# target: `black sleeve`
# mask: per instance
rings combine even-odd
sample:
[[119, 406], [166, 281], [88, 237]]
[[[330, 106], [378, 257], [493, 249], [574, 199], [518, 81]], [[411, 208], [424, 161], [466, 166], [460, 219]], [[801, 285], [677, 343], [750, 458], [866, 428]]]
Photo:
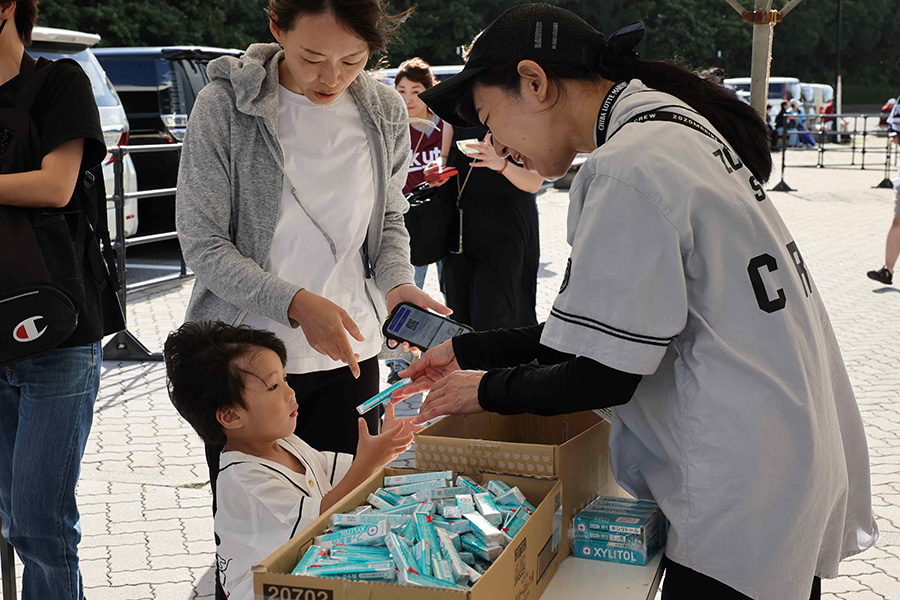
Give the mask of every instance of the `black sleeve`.
[[546, 416], [564, 414], [625, 404], [630, 400], [642, 378], [638, 375], [624, 372], [608, 367], [587, 357], [575, 357], [561, 363], [548, 366], [529, 364], [508, 368], [493, 369], [487, 372], [480, 383], [478, 394], [479, 403], [485, 410], [501, 414], [529, 413]]
[[452, 342], [455, 356], [461, 368], [483, 370], [501, 367], [510, 367], [536, 361], [542, 365], [558, 364], [575, 357], [572, 355], [561, 352], [540, 344], [544, 323], [535, 326], [519, 328], [501, 329], [466, 334], [453, 338]]
[[77, 139], [85, 139], [85, 144], [82, 162], [82, 169], [92, 168], [102, 162], [107, 153], [98, 110], [89, 78], [78, 64], [72, 61], [66, 60], [42, 67], [53, 69], [47, 75], [40, 93], [40, 116], [36, 121], [41, 140], [41, 156], [45, 156], [62, 144]]

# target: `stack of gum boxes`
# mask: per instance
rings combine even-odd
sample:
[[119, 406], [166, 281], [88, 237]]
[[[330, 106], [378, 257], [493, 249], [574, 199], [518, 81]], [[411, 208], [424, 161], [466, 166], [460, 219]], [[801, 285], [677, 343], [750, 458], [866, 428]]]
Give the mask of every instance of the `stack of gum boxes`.
[[384, 477], [384, 486], [370, 494], [366, 504], [349, 513], [331, 515], [329, 530], [315, 538], [314, 544], [305, 552], [291, 574], [399, 583], [403, 585], [434, 587], [465, 590], [474, 585], [497, 558], [535, 510], [517, 487], [510, 487], [502, 481], [491, 480], [483, 487], [467, 477], [460, 475], [453, 486], [453, 471], [436, 472]]
[[655, 502], [605, 496], [599, 496], [573, 518], [573, 528], [570, 532], [573, 542], [573, 554], [578, 557], [628, 564], [645, 565], [666, 542], [666, 520]]

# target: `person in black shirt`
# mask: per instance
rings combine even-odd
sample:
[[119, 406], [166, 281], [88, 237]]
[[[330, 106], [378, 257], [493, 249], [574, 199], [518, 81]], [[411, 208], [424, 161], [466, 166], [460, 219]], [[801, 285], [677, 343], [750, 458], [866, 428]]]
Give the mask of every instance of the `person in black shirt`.
[[[92, 420], [93, 406], [99, 387], [103, 317], [98, 283], [92, 270], [84, 275], [85, 301], [78, 309], [78, 327], [62, 345], [42, 355], [9, 365], [0, 370], [0, 515], [3, 536], [12, 544], [24, 565], [22, 600], [83, 600], [83, 586], [76, 547], [81, 538], [75, 488]], [[83, 171], [99, 165], [106, 154], [98, 111], [88, 77], [74, 62], [35, 61], [23, 50], [31, 41], [31, 33], [37, 14], [37, 0], [20, 0], [0, 4], [0, 105], [11, 108], [29, 73], [49, 69], [29, 112], [38, 132], [41, 161], [37, 169], [0, 175], [0, 204], [38, 210], [65, 209], [66, 218], [106, 218], [105, 211], [97, 216], [95, 207], [82, 206], [73, 193]]]
[[[446, 164], [457, 168], [460, 174], [449, 185], [464, 186], [460, 202], [463, 213], [463, 252], [445, 257], [442, 285], [449, 306], [453, 311], [453, 319], [470, 325], [477, 330], [533, 325], [537, 323], [535, 311], [538, 266], [540, 254], [538, 216], [535, 194], [544, 180], [540, 175], [497, 155], [493, 148], [486, 128], [455, 128], [445, 123], [443, 134], [442, 159], [446, 157]], [[464, 155], [457, 146], [457, 140], [487, 140], [487, 143], [472, 144], [474, 152]], [[435, 170], [438, 165], [433, 162], [425, 171], [426, 175]]]

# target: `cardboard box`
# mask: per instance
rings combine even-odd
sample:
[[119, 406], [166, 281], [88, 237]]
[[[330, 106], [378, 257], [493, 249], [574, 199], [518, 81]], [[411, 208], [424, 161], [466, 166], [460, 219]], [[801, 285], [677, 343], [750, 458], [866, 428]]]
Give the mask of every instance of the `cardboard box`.
[[556, 571], [568, 544], [562, 536], [562, 487], [556, 479], [543, 480], [505, 475], [495, 477], [512, 486], [518, 486], [529, 501], [536, 506], [536, 511], [496, 561], [469, 591], [406, 586], [394, 584], [294, 575], [289, 574], [315, 537], [327, 529], [331, 514], [348, 512], [365, 502], [367, 496], [383, 484], [383, 476], [411, 474], [413, 470], [385, 468], [368, 480], [258, 565], [254, 567], [254, 600], [364, 600], [496, 600], [500, 599], [537, 600]]
[[[614, 480], [609, 461], [609, 423], [591, 411], [550, 417], [523, 414], [511, 416], [487, 413], [465, 416], [449, 416], [416, 433], [415, 452], [416, 468], [427, 471], [450, 469], [478, 480], [494, 478], [495, 472], [540, 479], [559, 478], [563, 488], [563, 524], [566, 532], [572, 519], [582, 508], [599, 495], [630, 497]], [[568, 554], [570, 549], [567, 543], [561, 553]]]

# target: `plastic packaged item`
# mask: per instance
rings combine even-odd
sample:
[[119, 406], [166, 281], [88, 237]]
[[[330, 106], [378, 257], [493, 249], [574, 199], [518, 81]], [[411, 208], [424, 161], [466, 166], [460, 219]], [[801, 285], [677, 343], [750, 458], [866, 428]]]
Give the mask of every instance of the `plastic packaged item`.
[[411, 573], [416, 574], [420, 573], [421, 569], [409, 547], [400, 537], [392, 533], [387, 536], [386, 540], [386, 544], [398, 573], [398, 578], [402, 584], [406, 584], [407, 575]]
[[494, 498], [495, 503], [499, 506], [503, 505], [520, 506], [526, 506], [533, 513], [536, 507], [529, 503], [522, 492], [517, 487], [513, 487], [502, 494]]
[[435, 527], [441, 528], [449, 532], [460, 534], [471, 532], [472, 528], [470, 522], [464, 519], [458, 520], [438, 520], [437, 518], [433, 518], [432, 523]]
[[506, 525], [500, 530], [512, 539], [519, 532], [531, 516], [525, 507], [522, 507], [514, 513], [512, 517]]
[[329, 555], [333, 559], [340, 561], [350, 561], [365, 562], [391, 560], [391, 556], [390, 552], [387, 548], [378, 546], [359, 546], [347, 545], [339, 546], [333, 545]]
[[450, 568], [448, 561], [437, 556], [432, 556], [432, 570], [433, 576], [441, 580], [456, 583], [455, 578]]
[[611, 542], [604, 542], [575, 538], [573, 542], [573, 554], [578, 557], [617, 563], [640, 565], [646, 565], [661, 547], [658, 541], [646, 547], [642, 545], [622, 544]]
[[406, 496], [411, 495], [418, 491], [447, 487], [445, 480], [431, 480], [422, 482], [406, 484], [397, 486], [393, 486], [385, 488], [388, 491], [401, 496]]
[[441, 529], [437, 529], [436, 532], [442, 555], [447, 561], [456, 583], [464, 583], [468, 581], [468, 574], [465, 567], [465, 563], [460, 556], [458, 550], [455, 546], [448, 533]]
[[480, 493], [488, 491], [486, 488], [478, 484], [470, 478], [463, 475], [458, 475], [456, 481], [457, 486], [464, 486], [470, 488], [472, 491], [472, 493]]
[[356, 409], [359, 415], [363, 415], [373, 409], [388, 403], [393, 392], [409, 384], [412, 380], [408, 378], [404, 378], [357, 406]]
[[495, 561], [503, 551], [503, 547], [499, 545], [488, 545], [471, 533], [467, 533], [460, 536], [462, 546], [464, 550], [470, 552], [474, 555], [490, 562]]
[[412, 517], [411, 515], [379, 514], [375, 511], [374, 513], [352, 514], [333, 514], [330, 519], [331, 527], [354, 527], [362, 525], [367, 525], [376, 524], [382, 521], [387, 521], [392, 528], [401, 527], [405, 526]]
[[403, 501], [403, 497], [397, 494], [388, 491], [384, 488], [379, 488], [375, 492], [374, 491], [375, 495], [388, 501], [391, 505], [396, 506], [400, 505]]
[[452, 471], [438, 471], [440, 472], [417, 473], [408, 475], [388, 476], [384, 477], [384, 486], [395, 486], [412, 483], [417, 483], [432, 480], [441, 480], [452, 481], [453, 474]]
[[431, 561], [433, 553], [432, 546], [421, 539], [413, 546], [413, 554], [415, 557], [417, 562], [421, 568], [421, 573], [430, 576], [432, 575], [432, 570]]
[[310, 566], [315, 563], [317, 559], [327, 557], [328, 553], [323, 547], [316, 545], [312, 545], [304, 554], [291, 573], [293, 575], [304, 575]]
[[460, 551], [458, 554], [463, 562], [469, 565], [474, 564], [475, 560], [474, 556], [471, 552], [467, 551]]
[[477, 513], [468, 513], [463, 516], [470, 524], [472, 528], [472, 534], [481, 540], [486, 545], [505, 545], [506, 541], [502, 532], [491, 524], [481, 515]]
[[469, 488], [463, 486], [459, 487], [440, 488], [429, 490], [430, 499], [434, 500], [441, 499], [455, 499], [456, 496], [466, 494], [472, 492]]
[[455, 504], [451, 506], [444, 506], [441, 510], [441, 514], [444, 518], [449, 519], [462, 519], [462, 512], [460, 507]]
[[462, 514], [473, 513], [477, 512], [472, 494], [462, 494], [456, 496], [456, 502], [460, 509]]
[[315, 537], [315, 544], [328, 549], [334, 544], [377, 545], [382, 545], [388, 533], [390, 533], [390, 525], [385, 519], [375, 524], [363, 525]]
[[339, 577], [348, 579], [369, 580], [383, 580], [388, 581], [396, 579], [396, 570], [392, 560], [365, 563], [359, 562], [345, 562], [333, 565], [313, 566], [307, 570], [307, 575], [326, 577]]
[[376, 509], [384, 510], [396, 507], [388, 501], [374, 493], [370, 493], [367, 499], [367, 501], [370, 505]]
[[477, 510], [490, 524], [496, 527], [501, 525], [503, 520], [502, 516], [494, 502], [492, 495], [487, 492], [483, 493], [477, 493], [472, 496]]

